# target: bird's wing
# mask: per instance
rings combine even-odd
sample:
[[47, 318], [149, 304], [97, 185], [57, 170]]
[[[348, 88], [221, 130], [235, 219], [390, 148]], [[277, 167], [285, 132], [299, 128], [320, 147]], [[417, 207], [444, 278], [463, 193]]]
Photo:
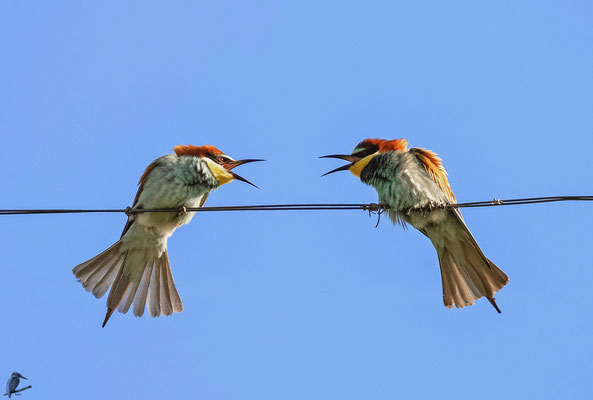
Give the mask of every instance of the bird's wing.
[[10, 379], [7, 384], [7, 393], [12, 393], [17, 387], [19, 383], [19, 379], [14, 377]]
[[[435, 153], [429, 150], [420, 148], [413, 148], [409, 151], [415, 155], [418, 160], [424, 167], [431, 178], [437, 185], [451, 203], [457, 203], [456, 199], [447, 179], [447, 173], [442, 163], [442, 159]], [[479, 247], [464, 221], [463, 217], [459, 209], [455, 208], [448, 211], [454, 218], [458, 220], [466, 234], [467, 238], [479, 249]], [[487, 259], [482, 253], [481, 255], [486, 259]]]
[[207, 199], [209, 194], [209, 192], [206, 192], [202, 197], [200, 201], [199, 207], [202, 207]]
[[[451, 203], [456, 203], [456, 199], [450, 187], [447, 177], [447, 173], [444, 167], [443, 167], [441, 158], [435, 153], [429, 150], [420, 148], [413, 148], [409, 151], [414, 154], [419, 161], [424, 167], [429, 175], [447, 197]], [[459, 223], [461, 232], [462, 230], [466, 237], [473, 245], [477, 250], [481, 257], [488, 262], [490, 262], [481, 250], [478, 244], [465, 223], [462, 215], [458, 208], [448, 210], [450, 214]]]
[[461, 213], [458, 208], [454, 208], [449, 210], [450, 214], [456, 219], [460, 226], [460, 231], [464, 233], [467, 239], [473, 246], [479, 254], [482, 259], [488, 264], [492, 262], [485, 256], [485, 255], [481, 249], [473, 235], [465, 222]]
[[[153, 169], [158, 165], [158, 162], [155, 160], [147, 167], [140, 179], [138, 185], [139, 185], [138, 190], [134, 199], [132, 206], [133, 209], [136, 206], [141, 193], [148, 178]], [[128, 219], [120, 237], [120, 238], [124, 236], [126, 232], [130, 229], [135, 219], [128, 217]]]
[[442, 163], [442, 159], [435, 153], [429, 150], [420, 148], [413, 148], [408, 151], [416, 156], [418, 160], [424, 167], [431, 178], [437, 185], [451, 203], [456, 203], [456, 199], [447, 179], [447, 173]]

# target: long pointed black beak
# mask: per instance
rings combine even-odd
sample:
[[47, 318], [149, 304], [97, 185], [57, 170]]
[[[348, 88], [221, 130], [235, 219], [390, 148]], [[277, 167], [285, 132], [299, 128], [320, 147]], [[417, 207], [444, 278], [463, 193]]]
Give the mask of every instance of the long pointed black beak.
[[259, 189], [256, 185], [246, 179], [235, 173], [230, 171], [234, 179], [244, 182], [253, 186]]
[[262, 159], [245, 159], [243, 160], [238, 160], [227, 162], [223, 164], [224, 168], [225, 168], [230, 171], [231, 170], [236, 167], [241, 165], [253, 162], [255, 162], [266, 161]]
[[234, 179], [244, 182], [253, 186], [259, 189], [256, 185], [246, 179], [235, 173], [231, 171], [234, 168], [240, 165], [249, 163], [253, 162], [266, 161], [262, 159], [244, 159], [242, 160], [237, 160], [224, 163], [223, 166], [226, 169], [233, 175]]
[[322, 175], [321, 177], [337, 172], [347, 170], [353, 165], [361, 159], [361, 157], [359, 157], [351, 155], [325, 155], [327, 156], [322, 156], [319, 158], [333, 158], [342, 159], [350, 162], [350, 163], [330, 171]]

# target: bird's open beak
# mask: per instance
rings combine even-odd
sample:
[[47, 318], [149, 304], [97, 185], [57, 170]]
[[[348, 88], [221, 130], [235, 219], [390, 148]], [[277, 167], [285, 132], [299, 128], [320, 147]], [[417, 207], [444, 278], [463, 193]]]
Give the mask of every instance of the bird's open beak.
[[227, 162], [223, 164], [223, 167], [230, 171], [231, 170], [236, 167], [240, 165], [249, 163], [253, 162], [266, 161], [262, 159], [245, 159], [243, 160], [238, 160]]
[[240, 165], [249, 163], [253, 162], [266, 161], [262, 159], [245, 159], [243, 160], [237, 160], [224, 163], [223, 166], [226, 169], [231, 173], [234, 179], [247, 183], [257, 188], [258, 188], [256, 185], [246, 179], [235, 173], [231, 171], [234, 168]]
[[322, 156], [319, 158], [333, 158], [342, 159], [350, 162], [350, 163], [330, 171], [322, 175], [322, 177], [339, 171], [343, 171], [348, 170], [357, 162], [362, 158], [360, 157], [359, 157], [351, 155], [325, 155], [327, 156]]

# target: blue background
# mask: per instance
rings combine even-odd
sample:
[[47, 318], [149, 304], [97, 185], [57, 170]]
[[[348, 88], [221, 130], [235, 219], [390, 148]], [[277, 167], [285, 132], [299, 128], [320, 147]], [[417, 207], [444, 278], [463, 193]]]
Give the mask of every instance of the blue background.
[[[377, 194], [346, 172], [320, 179], [319, 175], [342, 164], [315, 158], [323, 154], [348, 153], [363, 137], [407, 138], [412, 145], [436, 150], [443, 158], [459, 201], [567, 194], [592, 194], [591, 149], [593, 142], [593, 4], [589, 1], [219, 1], [213, 2], [181, 1], [26, 2], [5, 0], [0, 7], [0, 62], [1, 208], [121, 208], [132, 203], [138, 179], [146, 165], [178, 144], [213, 144], [235, 158], [264, 158], [269, 161], [236, 169], [262, 189], [234, 182], [212, 193], [206, 205], [306, 202], [372, 202]], [[203, 213], [169, 240], [170, 264], [186, 310], [171, 317], [153, 319], [115, 313], [105, 330], [100, 328], [106, 304], [83, 291], [70, 269], [116, 242], [126, 218], [121, 214], [89, 215], [3, 216], [0, 222], [2, 249], [0, 296], [2, 315], [0, 376], [8, 378], [13, 369], [30, 378], [33, 389], [23, 393], [23, 399], [189, 398], [204, 399], [370, 399], [419, 398], [459, 399], [592, 398], [593, 314], [591, 243], [592, 205], [587, 203], [552, 204], [464, 210], [465, 218], [485, 253], [512, 278], [496, 298], [504, 313], [498, 316], [485, 300], [463, 310], [444, 309], [437, 257], [429, 241], [412, 229], [405, 231], [383, 219], [379, 227], [363, 211]]]

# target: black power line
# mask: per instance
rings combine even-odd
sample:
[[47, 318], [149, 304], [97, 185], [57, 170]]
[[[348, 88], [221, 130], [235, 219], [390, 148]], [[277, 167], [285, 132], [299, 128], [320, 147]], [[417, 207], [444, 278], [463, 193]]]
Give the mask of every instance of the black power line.
[[[337, 204], [327, 204], [307, 203], [305, 204], [283, 204], [261, 205], [221, 206], [192, 208], [188, 207], [187, 208], [133, 209], [129, 207], [124, 209], [10, 209], [0, 210], [0, 215], [48, 214], [94, 213], [125, 213], [129, 215], [150, 212], [211, 212], [234, 211], [299, 211], [322, 210], [362, 210], [376, 212], [387, 210], [389, 206], [382, 204], [371, 203], [367, 204], [353, 204], [349, 203]], [[497, 199], [486, 201], [471, 202], [441, 205], [432, 208], [467, 208], [500, 206], [534, 204], [567, 201], [593, 201], [593, 196], [553, 196], [549, 197], [541, 197], [510, 199]]]

